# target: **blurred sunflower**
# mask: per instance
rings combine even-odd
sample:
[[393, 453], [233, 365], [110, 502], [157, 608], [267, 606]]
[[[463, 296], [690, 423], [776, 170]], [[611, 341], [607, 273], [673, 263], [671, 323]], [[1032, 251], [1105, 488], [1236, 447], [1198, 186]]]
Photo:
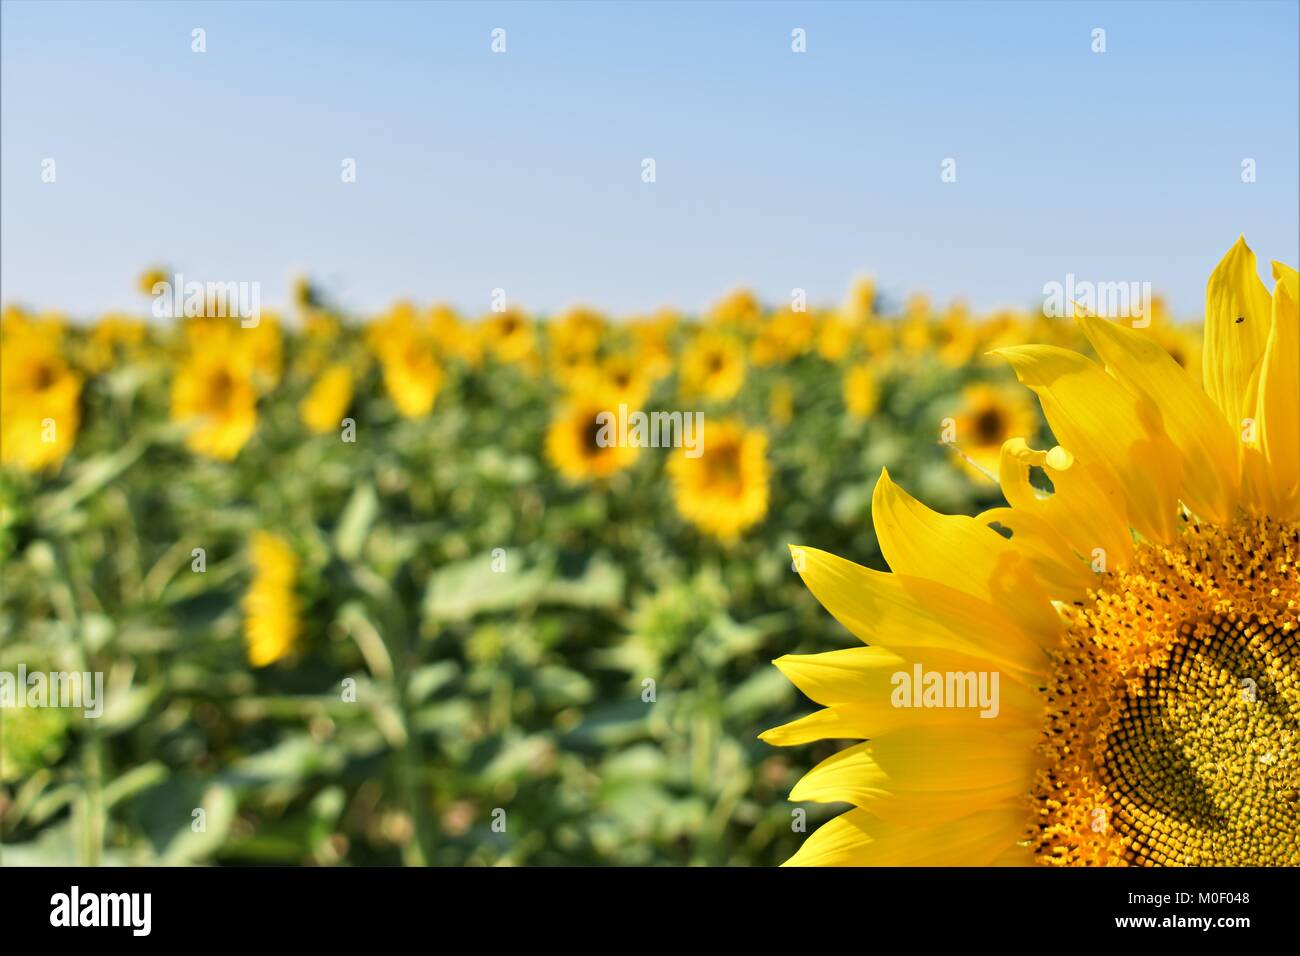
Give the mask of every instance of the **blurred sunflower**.
[[182, 363], [172, 383], [171, 400], [172, 421], [192, 426], [185, 439], [188, 448], [198, 454], [222, 460], [232, 460], [252, 436], [257, 424], [257, 397], [247, 356], [224, 349], [206, 349], [195, 352]]
[[1201, 327], [1193, 325], [1176, 323], [1172, 318], [1163, 299], [1154, 296], [1151, 303], [1151, 314], [1144, 325], [1138, 326], [1135, 320], [1121, 320], [1121, 324], [1137, 328], [1163, 348], [1181, 367], [1194, 376], [1199, 376], [1201, 369]]
[[72, 449], [80, 424], [80, 398], [83, 384], [81, 376], [70, 369], [61, 352], [61, 331], [38, 324], [6, 321], [0, 355], [0, 461], [26, 471], [37, 471], [57, 466]]
[[831, 312], [823, 317], [818, 331], [816, 348], [819, 355], [828, 362], [837, 363], [843, 360], [851, 353], [859, 330], [858, 323], [849, 320], [837, 312]]
[[242, 602], [245, 618], [244, 632], [248, 662], [255, 667], [265, 667], [287, 656], [294, 648], [301, 630], [300, 615], [300, 602], [295, 590], [298, 567], [298, 559], [291, 547], [282, 538], [265, 531], [256, 531], [250, 542], [250, 558], [253, 570], [253, 580]]
[[761, 430], [746, 428], [736, 420], [707, 421], [703, 430], [702, 453], [693, 459], [680, 451], [674, 453], [669, 465], [675, 504], [680, 515], [705, 532], [725, 542], [733, 541], [744, 531], [762, 519], [767, 512], [769, 492], [769, 468], [766, 456], [767, 438]]
[[415, 305], [408, 302], [398, 302], [367, 325], [363, 334], [366, 344], [372, 353], [382, 364], [390, 352], [402, 349], [410, 338], [420, 335]]
[[548, 346], [558, 353], [593, 358], [599, 350], [606, 331], [607, 323], [604, 317], [594, 310], [584, 307], [574, 307], [566, 311], [557, 319], [547, 325]]
[[548, 372], [552, 380], [562, 384], [564, 388], [570, 392], [580, 392], [590, 390], [597, 387], [602, 378], [599, 357], [594, 353], [572, 347], [563, 343], [556, 343], [548, 352]]
[[670, 310], [665, 310], [652, 317], [632, 320], [626, 325], [633, 341], [632, 350], [638, 365], [652, 382], [661, 379], [672, 371], [674, 361], [673, 338], [680, 324], [680, 317]]
[[144, 343], [148, 326], [142, 321], [130, 316], [115, 313], [103, 316], [95, 325], [86, 339], [84, 349], [84, 361], [86, 369], [93, 373], [101, 373], [117, 365], [122, 359], [131, 357], [131, 353]]
[[762, 320], [763, 311], [760, 303], [751, 290], [740, 289], [730, 293], [714, 304], [710, 309], [707, 316], [708, 323], [733, 331], [751, 333], [757, 330]]
[[272, 312], [264, 311], [256, 325], [245, 328], [236, 321], [229, 322], [231, 341], [234, 347], [245, 352], [248, 356], [256, 387], [264, 393], [274, 388], [281, 381], [283, 365], [283, 337], [279, 317]]
[[536, 360], [537, 352], [537, 340], [531, 323], [521, 311], [512, 308], [502, 312], [491, 314], [482, 324], [482, 340], [487, 351], [498, 361], [508, 364], [528, 364]]
[[951, 306], [934, 326], [930, 334], [930, 348], [941, 364], [952, 369], [958, 369], [965, 366], [971, 361], [978, 343], [978, 333], [965, 306], [959, 303]]
[[210, 314], [188, 317], [183, 321], [183, 337], [178, 343], [181, 361], [200, 353], [225, 352], [232, 362], [242, 363], [253, 386], [260, 395], [269, 392], [280, 382], [282, 375], [283, 346], [281, 326], [278, 317], [270, 311], [263, 311], [256, 325], [244, 327], [238, 319], [223, 315]]
[[1199, 329], [1192, 329], [1170, 323], [1152, 326], [1149, 336], [1162, 348], [1183, 368], [1195, 378], [1201, 374], [1201, 340], [1198, 334]]
[[571, 481], [582, 482], [605, 478], [629, 466], [638, 456], [641, 449], [620, 443], [616, 423], [602, 433], [602, 425], [598, 418], [602, 413], [617, 414], [617, 401], [601, 395], [591, 394], [583, 396], [576, 396], [557, 410], [548, 428], [545, 439], [547, 457], [560, 474]]
[[849, 368], [845, 373], [843, 379], [843, 398], [846, 409], [851, 416], [860, 419], [869, 418], [876, 410], [879, 399], [879, 388], [870, 363], [860, 362]]
[[682, 394], [689, 399], [702, 398], [723, 402], [735, 396], [743, 385], [746, 373], [744, 354], [738, 341], [730, 335], [713, 331], [700, 331], [688, 346], [681, 360], [680, 377]]
[[343, 332], [342, 324], [337, 317], [327, 312], [313, 309], [305, 314], [302, 325], [303, 332], [306, 339], [313, 344], [322, 346], [330, 344], [337, 340]]
[[[1002, 349], [1022, 383], [1036, 392], [1059, 445], [1044, 453], [1013, 439], [1003, 449], [1000, 481], [1010, 505], [973, 518], [933, 513], [881, 475], [871, 509], [880, 546], [893, 573], [877, 572], [810, 548], [795, 549], [806, 585], [838, 620], [870, 646], [777, 660], [777, 667], [825, 709], [762, 735], [769, 742], [787, 746], [824, 738], [866, 740], [823, 761], [794, 788], [791, 799], [850, 803], [855, 808], [819, 828], [790, 864], [1298, 865], [1300, 756], [1293, 747], [1300, 696], [1297, 620], [1300, 595], [1300, 288], [1295, 269], [1274, 262], [1272, 296], [1257, 277], [1255, 255], [1239, 240], [1214, 270], [1207, 291], [1204, 389], [1142, 333], [1091, 316], [1076, 319], [1104, 366], [1066, 348], [1038, 345]], [[972, 708], [950, 678], [1001, 688]], [[1029, 482], [1032, 468], [1046, 472], [1054, 490], [1048, 496]], [[927, 673], [939, 677], [906, 694], [906, 677]]]
[[429, 414], [443, 383], [443, 371], [437, 359], [433, 343], [427, 336], [412, 332], [404, 335], [401, 340], [386, 347], [381, 357], [383, 381], [390, 398], [400, 414], [408, 418], [418, 418]]
[[964, 457], [967, 470], [979, 478], [997, 474], [1002, 448], [1005, 442], [1012, 437], [1031, 436], [1038, 430], [1038, 418], [1031, 401], [1021, 390], [983, 383], [977, 383], [966, 387], [962, 393], [961, 411], [954, 417], [955, 445]]
[[856, 279], [851, 285], [845, 302], [844, 311], [845, 318], [853, 324], [859, 324], [876, 319], [876, 290], [874, 278], [864, 276]]
[[334, 363], [325, 370], [299, 405], [300, 418], [310, 431], [317, 434], [323, 434], [338, 429], [352, 401], [354, 386], [353, 372], [347, 363]]
[[161, 267], [152, 267], [143, 271], [137, 278], [137, 289], [143, 294], [151, 297], [154, 293], [154, 287], [161, 283], [168, 283], [172, 278], [168, 271]]
[[932, 321], [933, 315], [929, 298], [922, 293], [915, 293], [908, 298], [903, 317], [897, 328], [897, 343], [903, 356], [908, 359], [919, 359], [931, 352], [932, 330]]
[[894, 324], [876, 320], [872, 320], [862, 324], [860, 337], [862, 346], [867, 356], [880, 365], [895, 363], [894, 347], [898, 334]]
[[624, 354], [612, 356], [603, 363], [599, 372], [600, 387], [608, 392], [615, 404], [623, 403], [633, 410], [641, 409], [648, 398], [651, 390], [650, 379], [644, 368], [633, 355]]
[[761, 326], [751, 346], [751, 359], [756, 366], [766, 366], [790, 361], [812, 348], [816, 332], [816, 322], [809, 312], [785, 309], [770, 316]]
[[436, 306], [431, 309], [427, 319], [429, 334], [439, 354], [445, 355], [460, 361], [470, 368], [477, 368], [481, 363], [483, 355], [483, 347], [476, 327], [462, 320], [453, 309], [447, 306]]
[[315, 378], [330, 364], [338, 343], [343, 333], [343, 325], [338, 317], [313, 307], [301, 316], [301, 335], [298, 340], [293, 359], [294, 375], [302, 377]]

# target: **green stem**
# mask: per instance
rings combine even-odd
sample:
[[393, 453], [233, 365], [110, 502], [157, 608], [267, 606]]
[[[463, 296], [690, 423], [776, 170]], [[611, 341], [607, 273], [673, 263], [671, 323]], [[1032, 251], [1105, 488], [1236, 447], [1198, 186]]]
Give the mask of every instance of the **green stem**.
[[82, 820], [83, 825], [82, 842], [83, 865], [90, 867], [101, 866], [104, 830], [104, 812], [102, 790], [103, 755], [101, 738], [93, 726], [89, 726], [85, 743], [82, 750], [83, 805]]

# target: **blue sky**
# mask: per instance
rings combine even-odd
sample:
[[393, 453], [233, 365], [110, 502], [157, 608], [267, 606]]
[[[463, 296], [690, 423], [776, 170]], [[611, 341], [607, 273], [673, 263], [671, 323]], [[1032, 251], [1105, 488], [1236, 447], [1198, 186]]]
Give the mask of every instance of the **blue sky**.
[[[291, 276], [307, 271], [343, 304], [368, 311], [404, 296], [486, 312], [493, 287], [526, 306], [550, 311], [580, 301], [625, 314], [668, 304], [694, 311], [740, 284], [776, 301], [803, 287], [812, 303], [838, 301], [854, 274], [869, 271], [895, 300], [920, 288], [942, 301], [960, 295], [977, 308], [1036, 303], [1050, 280], [1151, 281], [1181, 315], [1200, 311], [1207, 272], [1242, 231], [1265, 263], [1300, 259], [1300, 5], [1294, 2], [675, 4], [33, 3], [4, 1], [0, 28], [0, 300], [88, 315], [141, 303], [134, 277], [155, 262], [199, 279], [260, 281], [264, 304], [287, 300]], [[507, 53], [490, 53], [490, 30], [507, 30]], [[791, 53], [790, 31], [806, 29], [808, 53]], [[356, 158], [357, 183], [339, 181], [343, 158]], [[191, 53], [192, 28], [206, 29], [207, 53]], [[642, 158], [656, 159], [657, 183], [641, 182]], [[57, 183], [41, 183], [42, 159], [56, 159]], [[1241, 183], [1241, 161], [1256, 160], [1258, 182]], [[940, 164], [955, 158], [957, 182], [941, 183]], [[1106, 53], [1091, 52], [1093, 28], [1106, 29]]]

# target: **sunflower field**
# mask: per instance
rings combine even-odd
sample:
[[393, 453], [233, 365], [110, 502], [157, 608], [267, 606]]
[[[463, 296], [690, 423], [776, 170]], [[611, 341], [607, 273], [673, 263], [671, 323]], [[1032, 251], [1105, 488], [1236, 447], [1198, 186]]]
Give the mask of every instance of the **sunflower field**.
[[[872, 493], [882, 470], [938, 511], [968, 515], [1000, 506], [999, 453], [1008, 437], [1046, 438], [1038, 405], [993, 350], [1004, 344], [1053, 343], [1089, 351], [1074, 324], [1033, 309], [978, 316], [916, 296], [895, 302], [861, 279], [838, 306], [771, 305], [742, 290], [702, 313], [612, 317], [584, 307], [545, 317], [509, 307], [477, 318], [431, 303], [398, 303], [380, 316], [348, 316], [302, 280], [293, 309], [250, 325], [211, 313], [165, 322], [128, 314], [75, 320], [9, 307], [3, 314], [0, 669], [103, 673], [103, 715], [56, 708], [0, 710], [0, 861], [17, 864], [777, 865], [839, 806], [786, 801], [793, 785], [837, 745], [775, 749], [758, 736], [813, 707], [770, 662], [785, 654], [836, 650], [852, 639], [805, 589], [797, 573], [802, 543], [884, 570], [871, 522]], [[701, 452], [597, 441], [596, 416], [620, 408], [702, 415]], [[1158, 304], [1146, 332], [1198, 377], [1200, 328], [1172, 320]]]

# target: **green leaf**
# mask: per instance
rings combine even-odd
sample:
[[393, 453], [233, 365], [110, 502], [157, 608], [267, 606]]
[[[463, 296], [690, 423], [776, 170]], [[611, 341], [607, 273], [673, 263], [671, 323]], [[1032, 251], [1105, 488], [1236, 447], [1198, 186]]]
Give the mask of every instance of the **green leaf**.
[[425, 592], [423, 606], [425, 616], [439, 622], [454, 622], [467, 620], [478, 614], [512, 609], [538, 601], [549, 579], [549, 571], [538, 567], [512, 567], [507, 557], [506, 571], [493, 571], [491, 557], [484, 555], [446, 566], [432, 575]]
[[727, 716], [734, 718], [750, 719], [788, 706], [793, 696], [793, 684], [775, 667], [767, 666], [760, 669], [728, 694], [724, 703], [724, 711]]
[[357, 561], [379, 510], [378, 496], [373, 484], [367, 481], [359, 485], [352, 493], [341, 514], [335, 530], [334, 542], [336, 550], [343, 559], [350, 562]]

